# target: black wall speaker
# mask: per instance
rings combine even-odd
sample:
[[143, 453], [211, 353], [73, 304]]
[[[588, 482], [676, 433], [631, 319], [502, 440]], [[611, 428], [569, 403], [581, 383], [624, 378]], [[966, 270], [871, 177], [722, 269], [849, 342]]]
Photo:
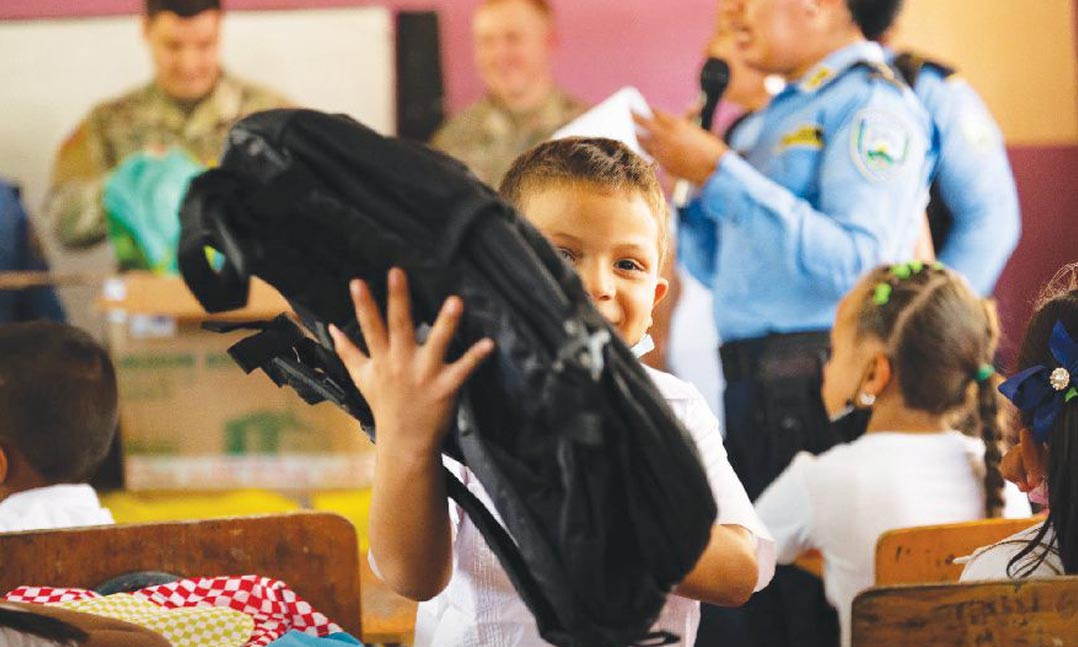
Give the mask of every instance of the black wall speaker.
[[425, 142], [429, 139], [444, 119], [444, 93], [438, 13], [433, 11], [399, 11], [396, 17], [397, 125], [397, 134], [402, 137]]

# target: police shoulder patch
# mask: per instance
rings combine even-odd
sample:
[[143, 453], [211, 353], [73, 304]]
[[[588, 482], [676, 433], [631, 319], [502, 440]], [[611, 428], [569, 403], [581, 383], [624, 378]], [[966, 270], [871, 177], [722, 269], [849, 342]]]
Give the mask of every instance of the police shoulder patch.
[[912, 137], [908, 126], [901, 118], [888, 111], [877, 108], [869, 108], [861, 111], [854, 117], [851, 142], [851, 153], [856, 166], [867, 179], [874, 181], [886, 181], [897, 175], [905, 165], [910, 153]]

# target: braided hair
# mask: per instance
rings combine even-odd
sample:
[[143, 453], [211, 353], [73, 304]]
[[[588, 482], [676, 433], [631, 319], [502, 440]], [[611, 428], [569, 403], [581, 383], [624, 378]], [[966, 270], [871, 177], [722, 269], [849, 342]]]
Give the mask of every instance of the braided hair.
[[939, 264], [912, 263], [877, 267], [861, 283], [868, 287], [857, 321], [857, 337], [871, 336], [883, 340], [897, 376], [898, 386], [906, 404], [911, 408], [939, 415], [946, 415], [966, 408], [976, 410], [985, 446], [984, 463], [985, 517], [998, 517], [1002, 514], [1004, 480], [1000, 469], [1001, 449], [1000, 396], [996, 389], [999, 379], [991, 368], [999, 337], [998, 317], [993, 303], [979, 299], [961, 276]]

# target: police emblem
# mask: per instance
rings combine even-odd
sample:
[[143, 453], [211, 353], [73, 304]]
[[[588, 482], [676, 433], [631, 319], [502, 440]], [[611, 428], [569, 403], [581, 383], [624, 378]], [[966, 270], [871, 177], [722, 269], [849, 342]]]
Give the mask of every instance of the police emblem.
[[855, 116], [852, 143], [852, 152], [855, 163], [862, 174], [867, 178], [874, 181], [882, 181], [890, 179], [903, 167], [908, 157], [912, 139], [905, 124], [899, 117], [880, 109], [868, 109]]

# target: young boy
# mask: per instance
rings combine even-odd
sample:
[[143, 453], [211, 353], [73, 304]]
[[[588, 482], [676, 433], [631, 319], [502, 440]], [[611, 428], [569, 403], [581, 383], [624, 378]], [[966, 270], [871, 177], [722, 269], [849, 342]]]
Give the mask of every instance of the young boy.
[[117, 427], [117, 386], [113, 366], [105, 350], [86, 333], [68, 325], [41, 321], [0, 325], [0, 532], [105, 524], [114, 522], [109, 511], [101, 507], [93, 490], [83, 482], [91, 477], [105, 456]]
[[[332, 333], [340, 355], [374, 413], [379, 432], [371, 509], [371, 559], [386, 584], [403, 595], [421, 601], [416, 622], [416, 645], [542, 645], [535, 623], [480, 535], [456, 505], [447, 503], [441, 468], [443, 460], [488, 507], [494, 508], [476, 478], [464, 467], [441, 456], [440, 447], [454, 411], [455, 396], [472, 371], [494, 349], [491, 339], [479, 341], [454, 364], [444, 364], [445, 353], [464, 306], [457, 296], [447, 300], [424, 346], [415, 344], [403, 271], [391, 270], [387, 322], [383, 322], [365, 286], [356, 280], [352, 287], [357, 316], [371, 352], [366, 356], [334, 328]], [[607, 318], [629, 346], [644, 348], [654, 306], [668, 289], [659, 272], [666, 249], [666, 205], [653, 168], [620, 143], [602, 139], [569, 139], [543, 143], [517, 159], [502, 184], [502, 195], [539, 229], [579, 274], [596, 308]], [[710, 543], [694, 569], [670, 597], [655, 628], [681, 635], [681, 645], [693, 644], [701, 601], [737, 606], [769, 582], [774, 566], [773, 545], [726, 459], [717, 423], [696, 389], [672, 376], [648, 369], [656, 385], [691, 434], [704, 462], [720, 512]]]

